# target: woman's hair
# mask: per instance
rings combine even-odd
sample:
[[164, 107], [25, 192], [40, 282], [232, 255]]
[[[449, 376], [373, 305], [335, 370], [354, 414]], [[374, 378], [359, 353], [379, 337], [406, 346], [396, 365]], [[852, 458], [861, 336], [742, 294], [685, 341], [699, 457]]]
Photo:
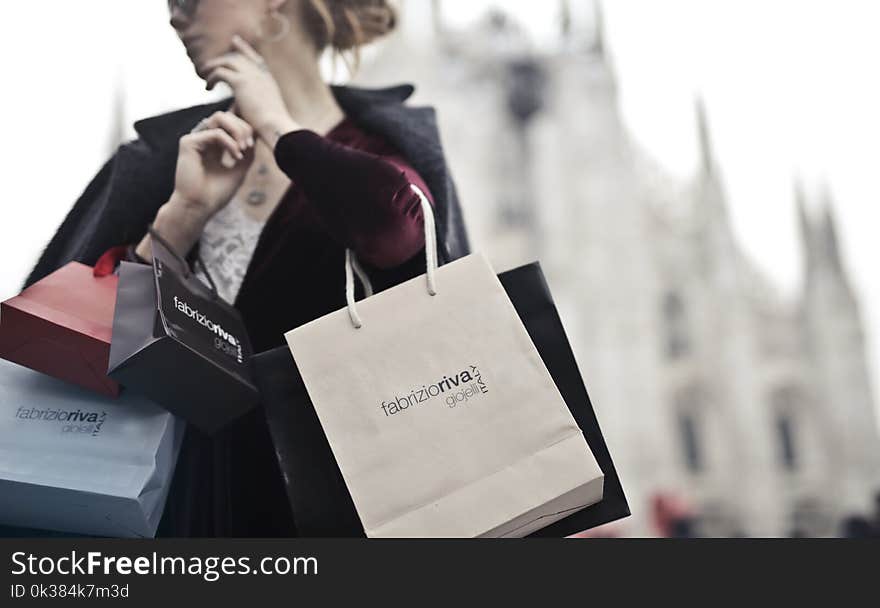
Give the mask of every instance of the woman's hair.
[[322, 50], [329, 47], [338, 53], [352, 52], [356, 65], [359, 59], [359, 48], [392, 31], [397, 24], [397, 11], [389, 0], [302, 0], [304, 22], [308, 31], [312, 36], [318, 49]]

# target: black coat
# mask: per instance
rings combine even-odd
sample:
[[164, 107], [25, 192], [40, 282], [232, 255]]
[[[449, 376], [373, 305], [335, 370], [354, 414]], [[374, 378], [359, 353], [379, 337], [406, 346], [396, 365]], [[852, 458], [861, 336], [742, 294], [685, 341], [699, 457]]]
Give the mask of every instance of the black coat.
[[[284, 536], [296, 534], [262, 408], [258, 408], [212, 438], [188, 427], [159, 534], [175, 536]], [[234, 98], [229, 97], [217, 102], [199, 105], [141, 120], [134, 125], [140, 138], [121, 145], [86, 188], [53, 237], [26, 281], [27, 286], [73, 260], [92, 265], [110, 247], [138, 242], [173, 189], [179, 139], [210, 113], [229, 108]], [[421, 176], [433, 195], [440, 262], [445, 263], [469, 253], [469, 244], [455, 188], [444, 157], [433, 108], [403, 105], [414, 89], [410, 84], [383, 89], [371, 89], [337, 86], [331, 88], [344, 112], [358, 127], [382, 137], [395, 147]], [[344, 306], [343, 273], [344, 247], [324, 245], [317, 265], [322, 272], [303, 277], [280, 274], [293, 265], [284, 259], [286, 247], [261, 247], [265, 241], [284, 239], [284, 218], [275, 213], [267, 221], [236, 301], [256, 351], [283, 344], [282, 332]], [[383, 270], [367, 268], [377, 291], [424, 273], [425, 256], [423, 252], [400, 266]], [[281, 332], [272, 310], [261, 315], [268, 303], [278, 299], [278, 289], [306, 284], [311, 298], [296, 309], [290, 309]]]
[[[199, 105], [140, 120], [133, 124], [140, 138], [121, 145], [91, 181], [52, 238], [26, 281], [26, 287], [72, 260], [92, 265], [102, 253], [113, 246], [137, 242], [142, 238], [161, 205], [167, 201], [173, 190], [179, 139], [193, 128], [197, 122], [218, 110], [227, 110], [234, 98], [228, 97], [216, 102]], [[406, 84], [382, 89], [368, 89], [333, 85], [332, 91], [343, 110], [359, 127], [379, 135], [397, 148], [427, 183], [434, 198], [440, 262], [447, 262], [469, 253], [469, 244], [455, 186], [446, 163], [433, 107], [408, 107], [402, 103], [413, 94], [414, 86]]]

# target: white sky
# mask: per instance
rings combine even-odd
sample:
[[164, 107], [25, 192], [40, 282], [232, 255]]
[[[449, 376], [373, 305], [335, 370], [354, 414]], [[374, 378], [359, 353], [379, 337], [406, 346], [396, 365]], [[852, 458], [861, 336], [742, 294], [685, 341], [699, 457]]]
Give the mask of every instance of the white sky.
[[[861, 301], [875, 353], [880, 319], [880, 274], [872, 266], [880, 257], [880, 239], [876, 236], [880, 187], [876, 168], [880, 143], [880, 35], [880, 1], [841, 0], [605, 0], [604, 5], [607, 39], [621, 85], [624, 118], [637, 140], [671, 172], [685, 177], [697, 164], [692, 102], [698, 93], [705, 99], [717, 157], [723, 169], [736, 230], [746, 249], [777, 282], [792, 293], [800, 282], [800, 255], [792, 196], [792, 177], [799, 172], [810, 185], [827, 179], [835, 196], [845, 260]], [[204, 92], [169, 25], [165, 0], [45, 0], [9, 3], [0, 26], [0, 51], [5, 85], [0, 100], [6, 143], [0, 152], [5, 193], [0, 222], [0, 297], [13, 296], [40, 249], [106, 156], [113, 82], [118, 74], [125, 83], [128, 121], [172, 108], [202, 102], [218, 95]], [[515, 13], [533, 31], [538, 41], [545, 41], [554, 33], [557, 4], [552, 1], [509, 0], [495, 4]], [[448, 17], [463, 24], [492, 4], [486, 0], [445, 0]], [[590, 19], [592, 0], [572, 0], [573, 11]], [[880, 366], [874, 356], [874, 378], [880, 378]], [[410, 0], [425, 11], [428, 0]]]

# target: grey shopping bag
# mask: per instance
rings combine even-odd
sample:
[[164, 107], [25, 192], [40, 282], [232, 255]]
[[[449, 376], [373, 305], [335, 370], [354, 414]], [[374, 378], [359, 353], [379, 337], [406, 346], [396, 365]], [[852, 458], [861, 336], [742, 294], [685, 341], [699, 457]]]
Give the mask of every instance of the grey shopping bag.
[[207, 434], [213, 434], [244, 414], [256, 405], [259, 396], [251, 377], [250, 367], [251, 345], [241, 317], [235, 308], [218, 297], [213, 283], [209, 289], [196, 278], [185, 261], [151, 229], [153, 265], [121, 262], [109, 359], [109, 376], [127, 388], [141, 393]]
[[124, 391], [118, 399], [103, 396], [0, 359], [0, 524], [5, 525], [111, 537], [153, 537], [162, 515], [184, 430], [184, 422], [132, 391]]

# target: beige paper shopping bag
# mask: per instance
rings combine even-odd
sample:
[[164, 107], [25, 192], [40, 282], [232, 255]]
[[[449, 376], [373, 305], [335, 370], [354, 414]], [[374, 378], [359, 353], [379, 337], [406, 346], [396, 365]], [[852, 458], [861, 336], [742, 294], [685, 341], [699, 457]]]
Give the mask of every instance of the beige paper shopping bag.
[[419, 191], [426, 220], [427, 273], [354, 304], [353, 269], [368, 283], [351, 255], [346, 260], [348, 306], [286, 333], [287, 340], [368, 537], [434, 537], [523, 536], [602, 499], [603, 476], [584, 438], [488, 261], [478, 253], [438, 267], [431, 205]]

